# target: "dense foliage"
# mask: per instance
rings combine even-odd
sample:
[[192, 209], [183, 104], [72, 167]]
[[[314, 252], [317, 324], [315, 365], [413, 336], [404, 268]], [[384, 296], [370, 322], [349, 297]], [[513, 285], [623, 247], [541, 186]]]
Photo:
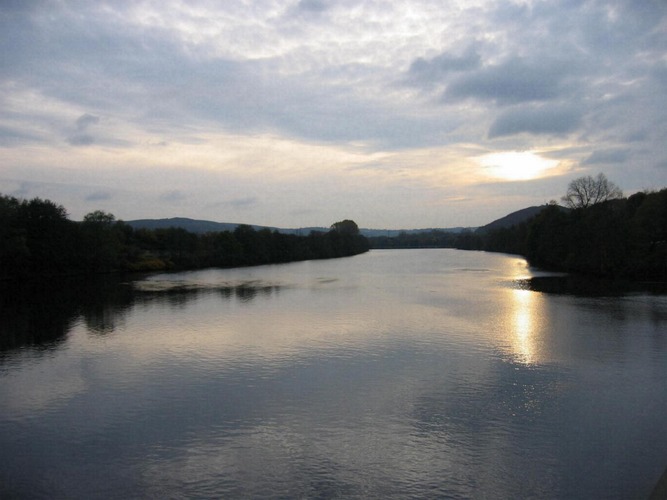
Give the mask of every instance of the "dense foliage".
[[96, 211], [85, 216], [82, 222], [69, 221], [65, 208], [50, 201], [37, 198], [27, 201], [8, 196], [0, 196], [0, 278], [35, 275], [52, 275], [107, 272], [116, 270], [137, 271], [213, 267], [231, 267], [348, 256], [368, 251], [369, 241], [360, 234], [356, 223], [348, 220], [335, 223], [329, 232], [313, 232], [307, 236], [284, 234], [266, 229], [258, 230], [242, 224], [233, 231], [215, 232], [198, 235], [179, 228], [157, 229], [135, 229], [106, 212]]
[[639, 192], [627, 198], [611, 200], [566, 212], [556, 205], [549, 205], [535, 217], [522, 224], [482, 235], [483, 249], [522, 254], [533, 264], [544, 268], [602, 276], [655, 281], [667, 281], [667, 188], [657, 192]]
[[377, 249], [398, 249], [421, 248], [452, 248], [470, 250], [477, 250], [481, 248], [481, 239], [477, 234], [470, 230], [464, 230], [460, 232], [456, 232], [439, 230], [434, 230], [412, 233], [402, 232], [397, 236], [377, 236], [369, 238], [372, 248]]
[[553, 204], [547, 205], [537, 215], [522, 223], [503, 228], [470, 232], [451, 233], [440, 231], [412, 234], [404, 233], [395, 238], [379, 237], [369, 239], [373, 248], [426, 248], [431, 247], [482, 250], [524, 255], [533, 265], [549, 269], [608, 277], [658, 281], [667, 281], [667, 188], [657, 192], [639, 192], [627, 198], [610, 199], [571, 210]]

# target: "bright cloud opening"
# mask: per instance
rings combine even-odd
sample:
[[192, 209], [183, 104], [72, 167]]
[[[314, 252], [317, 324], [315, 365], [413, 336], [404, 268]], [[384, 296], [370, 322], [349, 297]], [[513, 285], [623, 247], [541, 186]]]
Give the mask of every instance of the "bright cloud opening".
[[558, 165], [558, 161], [542, 157], [536, 153], [524, 151], [525, 152], [511, 151], [510, 152], [490, 153], [477, 158], [480, 165], [485, 168], [489, 175], [502, 179], [516, 181], [533, 179], [542, 177], [551, 169]]

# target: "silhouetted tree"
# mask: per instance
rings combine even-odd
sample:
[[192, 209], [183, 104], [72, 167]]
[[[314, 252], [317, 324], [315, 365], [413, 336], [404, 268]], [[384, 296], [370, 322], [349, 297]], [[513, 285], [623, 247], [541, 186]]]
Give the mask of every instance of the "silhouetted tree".
[[101, 210], [96, 210], [85, 215], [83, 219], [84, 224], [92, 225], [96, 225], [102, 227], [111, 227], [115, 221], [115, 217], [113, 214], [105, 212]]
[[118, 269], [121, 250], [121, 238], [122, 234], [116, 223], [114, 215], [100, 210], [97, 210], [85, 215], [80, 226], [80, 262], [86, 272], [107, 272]]
[[638, 275], [645, 279], [667, 281], [667, 188], [655, 193], [645, 193], [641, 198], [641, 203], [634, 212], [634, 216], [631, 220], [631, 232], [629, 265], [634, 274]]
[[568, 187], [566, 194], [562, 199], [566, 206], [573, 209], [590, 207], [595, 204], [615, 199], [619, 199], [623, 197], [622, 191], [613, 183], [609, 181], [603, 173], [594, 178], [590, 176], [582, 177], [571, 181]]
[[55, 274], [66, 272], [78, 265], [75, 250], [77, 246], [75, 240], [76, 226], [67, 217], [67, 213], [64, 207], [49, 200], [35, 198], [26, 202], [22, 202], [19, 211], [19, 222], [25, 231], [27, 247], [29, 251], [30, 267], [30, 272], [34, 273]]
[[0, 277], [6, 277], [12, 274], [20, 274], [27, 271], [29, 267], [30, 252], [28, 247], [26, 229], [20, 218], [20, 214], [22, 207], [21, 201], [14, 197], [4, 196], [0, 196]]
[[360, 234], [359, 228], [354, 221], [346, 219], [332, 224], [331, 229], [328, 234], [335, 257], [348, 256], [364, 252], [370, 248], [370, 244], [366, 238]]
[[342, 221], [336, 222], [332, 225], [330, 229], [341, 234], [354, 235], [359, 235], [359, 229], [357, 225], [354, 221], [346, 219]]

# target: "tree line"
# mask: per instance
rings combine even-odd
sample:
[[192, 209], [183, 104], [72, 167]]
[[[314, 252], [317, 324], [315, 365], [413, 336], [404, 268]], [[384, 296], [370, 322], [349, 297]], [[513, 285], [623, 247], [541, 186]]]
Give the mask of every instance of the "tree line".
[[6, 278], [39, 275], [91, 274], [118, 271], [150, 271], [188, 269], [211, 267], [233, 267], [350, 256], [369, 250], [369, 242], [359, 231], [355, 221], [347, 220], [335, 223], [328, 232], [312, 232], [306, 236], [279, 233], [268, 229], [257, 230], [247, 225], [240, 225], [234, 231], [212, 232], [199, 235], [180, 228], [154, 229], [135, 229], [108, 213], [99, 210], [89, 213], [80, 222], [70, 220], [64, 207], [51, 201], [38, 198], [26, 200], [0, 194], [0, 278]]
[[457, 232], [445, 231], [435, 229], [416, 233], [401, 232], [396, 236], [375, 236], [369, 237], [371, 248], [376, 249], [399, 249], [422, 248], [453, 248], [467, 250], [477, 250], [481, 249], [481, 239], [478, 233], [468, 229]]
[[555, 204], [549, 204], [535, 217], [521, 224], [480, 235], [483, 249], [524, 255], [531, 264], [547, 269], [613, 278], [667, 282], [667, 188], [656, 192], [639, 192], [627, 198], [621, 197], [566, 210]]
[[524, 222], [507, 227], [454, 233], [439, 231], [411, 234], [403, 233], [396, 237], [370, 237], [372, 248], [451, 248], [509, 253], [523, 255], [531, 264], [545, 269], [612, 278], [667, 282], [667, 189], [640, 192], [625, 198], [620, 189], [600, 174], [596, 178], [584, 177], [571, 182], [563, 199], [564, 207], [552, 201], [537, 214]]

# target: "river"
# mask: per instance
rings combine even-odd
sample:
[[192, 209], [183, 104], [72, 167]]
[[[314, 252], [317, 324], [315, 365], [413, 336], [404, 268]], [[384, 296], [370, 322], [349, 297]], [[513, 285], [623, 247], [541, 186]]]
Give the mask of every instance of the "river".
[[40, 284], [14, 291], [5, 285], [0, 303], [0, 498], [87, 498], [646, 498], [667, 465], [667, 298], [666, 294], [573, 285], [569, 279], [530, 269], [522, 258], [499, 254], [432, 249], [375, 251], [349, 258], [226, 270], [216, 269], [135, 277], [131, 280]]

